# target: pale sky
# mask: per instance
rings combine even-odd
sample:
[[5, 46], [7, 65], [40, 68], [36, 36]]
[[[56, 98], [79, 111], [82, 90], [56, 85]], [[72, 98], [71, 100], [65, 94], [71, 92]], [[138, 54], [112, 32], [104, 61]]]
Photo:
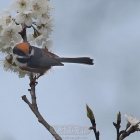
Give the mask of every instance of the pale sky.
[[[88, 66], [72, 64], [67, 64], [63, 67], [55, 67], [49, 73], [38, 80], [39, 84], [36, 86], [37, 100], [39, 109], [43, 116], [50, 125], [68, 125], [70, 124], [84, 126], [92, 126], [86, 115], [86, 102], [93, 111], [96, 118], [97, 130], [100, 130], [100, 138], [103, 140], [116, 139], [116, 131], [112, 123], [116, 121], [116, 117], [119, 110], [122, 114], [122, 129], [125, 129], [126, 121], [123, 114], [132, 114], [140, 119], [139, 105], [140, 101], [140, 66], [139, 62], [140, 58], [140, 0], [84, 0], [72, 0], [68, 1], [64, 0], [52, 0], [51, 5], [55, 8], [52, 14], [55, 20], [55, 27], [50, 38], [53, 42], [52, 52], [53, 52], [60, 56], [72, 57], [79, 56], [88, 56], [94, 59], [95, 66]], [[26, 104], [22, 101], [21, 96], [26, 95], [30, 100], [30, 96], [28, 92], [29, 83], [28, 77], [21, 79], [19, 79], [15, 73], [5, 72], [1, 66], [0, 70], [1, 74], [0, 103], [0, 140], [51, 140], [52, 137], [41, 124], [39, 124], [35, 116]], [[129, 136], [126, 140], [138, 140], [140, 137], [140, 131]], [[0, 9], [8, 8], [12, 0], [6, 0], [1, 3]], [[84, 136], [88, 140], [95, 139], [92, 131], [87, 135], [77, 135], [80, 137]], [[76, 140], [76, 136], [70, 135], [68, 137], [74, 137]], [[61, 136], [66, 137], [66, 135]], [[63, 138], [67, 140], [68, 138]]]

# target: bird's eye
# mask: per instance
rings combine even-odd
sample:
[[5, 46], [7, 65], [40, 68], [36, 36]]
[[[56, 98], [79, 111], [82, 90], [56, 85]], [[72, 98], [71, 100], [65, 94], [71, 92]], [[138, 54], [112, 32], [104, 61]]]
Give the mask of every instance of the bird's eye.
[[19, 50], [19, 55], [24, 56], [26, 54], [24, 52], [20, 51]]
[[13, 54], [16, 54], [21, 56], [25, 56], [26, 54], [22, 51], [19, 49], [15, 47], [13, 50]]
[[18, 52], [18, 55], [23, 56], [27, 55], [22, 51], [20, 49]]

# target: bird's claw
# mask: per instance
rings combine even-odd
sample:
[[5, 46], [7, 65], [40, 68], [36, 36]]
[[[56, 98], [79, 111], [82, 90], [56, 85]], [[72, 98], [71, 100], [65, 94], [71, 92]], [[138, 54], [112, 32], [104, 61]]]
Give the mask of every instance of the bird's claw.
[[36, 85], [35, 86], [39, 83], [36, 81], [36, 77], [30, 82], [29, 86], [30, 84], [30, 88], [32, 85]]

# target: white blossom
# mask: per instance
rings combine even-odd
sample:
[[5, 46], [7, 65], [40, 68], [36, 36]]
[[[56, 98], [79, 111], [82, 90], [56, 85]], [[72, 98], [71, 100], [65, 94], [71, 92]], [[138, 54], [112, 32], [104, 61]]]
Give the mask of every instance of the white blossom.
[[50, 17], [51, 16], [47, 13], [42, 13], [44, 14], [41, 14], [40, 18], [38, 18], [36, 23], [39, 25], [44, 24], [46, 24], [48, 21]]
[[6, 9], [3, 9], [1, 18], [0, 22], [2, 26], [3, 24], [3, 28], [4, 26], [8, 26], [8, 23], [9, 25], [12, 21], [13, 23], [13, 21], [11, 17], [10, 11]]
[[10, 64], [7, 60], [7, 59], [4, 60], [4, 64], [3, 67], [4, 65], [4, 70], [7, 71], [12, 71], [12, 64]]
[[10, 9], [14, 11], [19, 13], [23, 13], [27, 11], [31, 11], [32, 9], [32, 1], [30, 0], [14, 0], [14, 2], [10, 5]]
[[52, 47], [53, 43], [53, 41], [51, 40], [46, 41], [43, 45], [42, 48], [47, 48], [48, 50]]
[[11, 53], [12, 53], [13, 48], [18, 44], [19, 43], [17, 43], [13, 41], [12, 41], [9, 43], [3, 44], [3, 45], [1, 49], [2, 52]]
[[37, 45], [40, 46], [42, 45], [43, 41], [46, 41], [46, 37], [42, 35], [39, 36], [35, 39], [37, 40], [35, 40]]
[[0, 51], [2, 51], [3, 47], [4, 44], [2, 42], [0, 38]]
[[39, 19], [40, 18], [42, 14], [46, 13], [48, 10], [48, 2], [45, 0], [33, 0], [32, 3], [33, 7], [32, 14], [34, 19], [38, 19], [37, 18]]
[[31, 44], [35, 44], [35, 39], [34, 34], [30, 33], [27, 35], [27, 41], [33, 43]]
[[3, 33], [2, 38], [2, 42], [6, 44], [11, 42], [12, 41], [17, 42], [15, 43], [19, 43], [22, 39], [20, 34], [18, 33], [22, 30], [21, 26], [17, 25], [13, 22], [7, 26], [8, 27], [4, 29], [2, 35]]
[[41, 46], [44, 41], [45, 43], [47, 38], [44, 36], [42, 34], [37, 37], [34, 36], [34, 34], [28, 34], [28, 41], [33, 44], [38, 44], [36, 45]]
[[30, 32], [27, 36], [28, 42], [29, 42], [34, 45], [36, 44], [36, 40], [37, 36], [36, 38], [35, 35], [31, 33]]
[[137, 118], [131, 115], [129, 115], [125, 114], [125, 117], [127, 121], [128, 122], [133, 126], [134, 126], [140, 122], [140, 120]]
[[3, 17], [0, 17], [0, 36], [2, 36], [2, 32], [6, 25], [6, 20], [3, 19]]
[[17, 14], [15, 19], [16, 23], [20, 24], [24, 23], [28, 26], [31, 26], [32, 24], [32, 20], [31, 11], [27, 11], [23, 13], [19, 13]]
[[2, 16], [7, 17], [11, 16], [10, 11], [6, 9], [3, 9], [2, 14]]
[[12, 48], [15, 44], [20, 42], [22, 38], [21, 37], [21, 36], [17, 33], [21, 31], [21, 27], [15, 24], [11, 17], [10, 11], [6, 9], [3, 9], [2, 14], [2, 16], [0, 18], [0, 51], [9, 53], [10, 52], [12, 51]]
[[55, 21], [53, 19], [49, 19], [47, 23], [45, 24], [40, 25], [39, 22], [37, 26], [38, 26], [38, 31], [42, 34], [44, 34], [42, 35], [48, 38], [51, 33], [53, 25], [53, 21]]

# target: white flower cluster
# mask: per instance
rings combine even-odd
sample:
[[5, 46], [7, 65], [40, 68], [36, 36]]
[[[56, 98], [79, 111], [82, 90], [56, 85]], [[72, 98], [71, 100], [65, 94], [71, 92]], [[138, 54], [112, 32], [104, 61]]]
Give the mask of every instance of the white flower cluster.
[[15, 22], [19, 24], [24, 24], [29, 27], [31, 26], [33, 28], [34, 32], [35, 33], [32, 33], [28, 34], [28, 41], [32, 43], [33, 44], [37, 44], [38, 46], [45, 45], [45, 42], [46, 44], [48, 38], [51, 33], [53, 25], [53, 20], [50, 16], [50, 10], [52, 9], [49, 4], [49, 0], [14, 0], [14, 2], [10, 5], [10, 9], [15, 11], [17, 14], [15, 18]]
[[25, 75], [29, 75], [29, 72], [23, 71], [18, 68], [13, 61], [12, 52], [13, 47], [17, 45], [18, 43], [23, 42], [23, 39], [21, 35], [23, 30], [23, 27], [25, 27], [31, 31], [32, 28], [33, 30], [32, 34], [27, 32], [27, 39], [30, 44], [45, 47], [43, 48], [48, 47], [47, 48], [52, 46], [52, 41], [48, 40], [49, 36], [51, 33], [53, 25], [53, 20], [50, 15], [50, 11], [53, 9], [50, 6], [50, 0], [14, 0], [12, 4], [11, 2], [10, 9], [16, 12], [16, 14], [14, 18], [12, 18], [12, 17], [9, 10], [4, 9], [2, 13], [2, 16], [0, 16], [0, 51], [8, 54], [4, 61], [4, 69], [7, 71], [11, 71], [17, 73], [20, 77], [24, 77]]
[[133, 126], [138, 125], [139, 130], [140, 128], [140, 120], [137, 118], [131, 115], [125, 114], [126, 121], [128, 122]]
[[19, 33], [22, 29], [20, 25], [17, 25], [11, 17], [11, 16], [9, 11], [5, 9], [4, 11], [3, 9], [2, 16], [0, 18], [0, 51], [5, 52], [9, 52], [7, 53], [11, 52], [11, 51], [13, 47], [14, 46], [18, 43], [21, 42], [22, 38], [20, 34]]

